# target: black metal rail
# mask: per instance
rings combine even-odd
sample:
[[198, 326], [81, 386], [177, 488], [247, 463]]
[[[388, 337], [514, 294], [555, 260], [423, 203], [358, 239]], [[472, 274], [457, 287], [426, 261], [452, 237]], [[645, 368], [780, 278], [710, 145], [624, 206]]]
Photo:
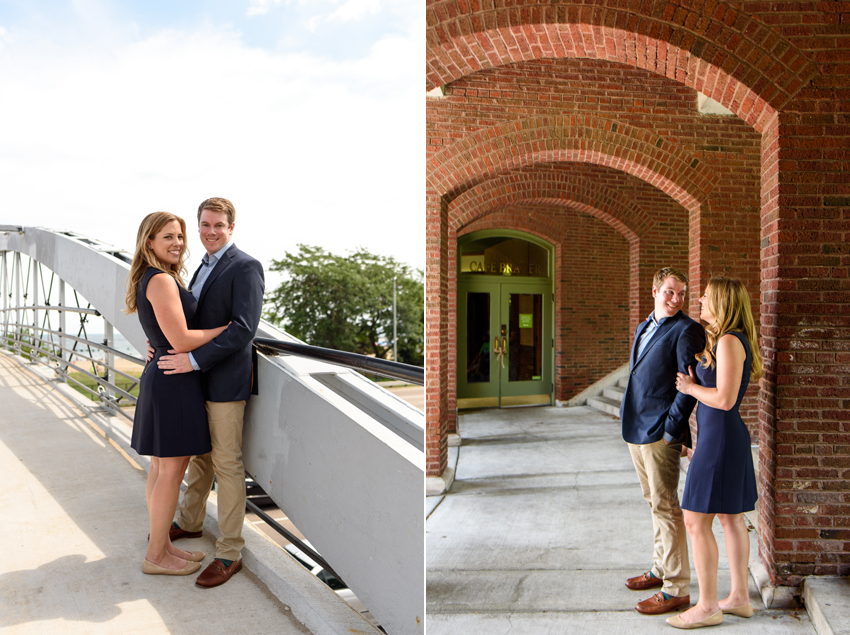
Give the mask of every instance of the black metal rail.
[[399, 379], [419, 386], [424, 386], [424, 368], [398, 362], [371, 357], [359, 354], [266, 338], [255, 338], [253, 342], [256, 349], [263, 354], [270, 355], [288, 354], [318, 360], [393, 379]]
[[347, 587], [342, 579], [320, 555], [299, 539], [267, 514], [251, 500], [246, 500], [246, 505], [250, 511], [254, 513], [273, 529], [324, 569], [325, 570]]

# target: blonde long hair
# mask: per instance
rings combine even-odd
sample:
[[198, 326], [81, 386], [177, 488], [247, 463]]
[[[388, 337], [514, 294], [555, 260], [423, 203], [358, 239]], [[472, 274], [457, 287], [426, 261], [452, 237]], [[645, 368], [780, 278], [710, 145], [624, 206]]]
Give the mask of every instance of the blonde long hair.
[[751, 380], [759, 380], [763, 371], [763, 365], [758, 346], [758, 335], [753, 318], [749, 296], [743, 284], [740, 280], [723, 276], [715, 276], [710, 279], [706, 291], [706, 298], [715, 321], [706, 327], [706, 341], [705, 350], [695, 356], [704, 368], [714, 367], [716, 363], [714, 349], [721, 337], [731, 331], [742, 332], [747, 338], [751, 352]]
[[[126, 306], [125, 313], [130, 314], [137, 312], [137, 304], [136, 300], [140, 282], [148, 267], [153, 267], [161, 270], [171, 275], [179, 285], [185, 288], [185, 284], [182, 278], [186, 272], [185, 261], [188, 255], [188, 250], [185, 243], [186, 229], [185, 221], [180, 217], [168, 212], [154, 212], [146, 216], [142, 221], [138, 230], [135, 250], [126, 287]], [[178, 263], [174, 265], [164, 263], [157, 258], [153, 250], [147, 247], [147, 241], [154, 239], [164, 226], [174, 220], [178, 222], [184, 237], [184, 242]]]

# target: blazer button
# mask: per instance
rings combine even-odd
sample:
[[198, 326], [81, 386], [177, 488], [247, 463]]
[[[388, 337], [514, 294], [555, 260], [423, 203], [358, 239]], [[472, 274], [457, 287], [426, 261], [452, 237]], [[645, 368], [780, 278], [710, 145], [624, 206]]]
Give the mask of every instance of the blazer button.
[[632, 371], [631, 375], [632, 373], [633, 377], [636, 373], [636, 371]]

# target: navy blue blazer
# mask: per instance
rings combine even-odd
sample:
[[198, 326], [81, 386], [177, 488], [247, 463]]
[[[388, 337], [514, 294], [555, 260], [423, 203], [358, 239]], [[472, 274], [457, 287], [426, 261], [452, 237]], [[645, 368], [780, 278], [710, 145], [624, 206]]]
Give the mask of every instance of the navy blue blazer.
[[659, 326], [640, 358], [636, 359], [640, 338], [647, 325], [647, 321], [643, 321], [636, 330], [630, 358], [630, 369], [629, 380], [620, 410], [623, 438], [631, 444], [649, 444], [664, 438], [669, 442], [682, 441], [687, 447], [691, 447], [691, 435], [688, 420], [696, 404], [696, 399], [677, 391], [675, 384], [677, 372], [688, 373], [687, 367], [696, 367], [695, 355], [705, 349], [705, 332], [701, 325], [680, 311]]
[[[264, 272], [260, 262], [241, 251], [233, 244], [226, 251], [210, 273], [202, 288], [195, 317], [195, 327], [201, 329], [218, 327], [230, 323], [229, 327], [221, 334], [206, 344], [191, 352], [202, 372], [202, 379], [205, 401], [224, 402], [247, 400], [251, 394], [252, 382], [252, 343], [261, 317], [264, 289]], [[191, 279], [190, 290], [198, 274], [197, 270]]]

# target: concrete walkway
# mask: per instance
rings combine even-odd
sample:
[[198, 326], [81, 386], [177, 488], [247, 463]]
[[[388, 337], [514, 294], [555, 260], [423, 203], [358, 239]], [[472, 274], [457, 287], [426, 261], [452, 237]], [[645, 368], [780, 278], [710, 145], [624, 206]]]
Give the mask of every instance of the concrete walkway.
[[[146, 474], [135, 458], [105, 433], [93, 417], [85, 415], [42, 370], [0, 350], [0, 510], [0, 544], [4, 545], [0, 566], [0, 634], [53, 634], [196, 634], [270, 632], [283, 634], [377, 632], [329, 589], [251, 526], [246, 524], [245, 568], [224, 586], [204, 591], [194, 585], [195, 577], [145, 576], [140, 569], [145, 552], [148, 521], [144, 495]], [[214, 556], [213, 520], [201, 538], [180, 542], [181, 548], [206, 551], [205, 567]], [[275, 574], [285, 579], [283, 595], [274, 587]], [[111, 417], [116, 428], [123, 427]]]
[[[454, 635], [468, 633], [548, 635], [566, 633], [603, 634], [674, 632], [662, 616], [645, 616], [634, 611], [634, 604], [652, 595], [652, 591], [632, 592], [623, 586], [626, 579], [646, 571], [651, 564], [652, 534], [650, 512], [643, 498], [618, 420], [585, 407], [487, 410], [461, 416], [459, 429], [463, 444], [452, 452], [457, 461], [455, 481], [448, 496], [427, 498], [429, 516], [426, 527], [428, 635]], [[757, 613], [751, 620], [726, 615], [722, 627], [727, 633], [814, 635], [815, 629], [805, 610], [765, 610], [759, 591], [751, 577], [751, 598]], [[728, 594], [730, 584], [720, 523], [714, 522], [721, 554], [719, 594]], [[697, 602], [698, 590], [695, 573], [691, 585], [692, 602]]]

